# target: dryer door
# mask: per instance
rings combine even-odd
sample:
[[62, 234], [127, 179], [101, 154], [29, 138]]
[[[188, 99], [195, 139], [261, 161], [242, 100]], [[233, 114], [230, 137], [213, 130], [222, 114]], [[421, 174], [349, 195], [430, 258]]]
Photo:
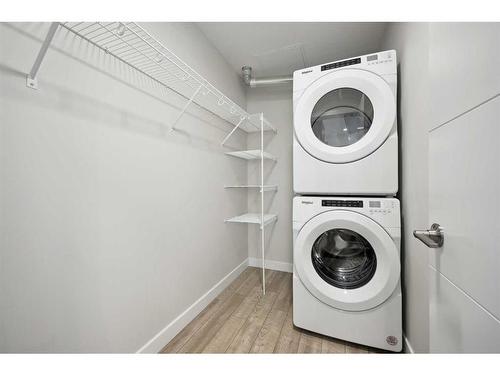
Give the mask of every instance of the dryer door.
[[400, 263], [399, 252], [394, 242], [389, 235], [381, 226], [371, 219], [359, 213], [343, 210], [337, 210], [319, 214], [306, 223], [299, 232], [295, 242], [294, 253], [294, 265], [300, 279], [309, 291], [320, 300], [335, 308], [350, 311], [360, 311], [373, 308], [384, 302], [393, 292], [399, 282], [400, 274]]
[[303, 148], [314, 157], [329, 163], [346, 163], [358, 160], [370, 154], [383, 144], [389, 135], [394, 123], [396, 114], [396, 101], [391, 89], [387, 82], [379, 76], [373, 73], [358, 69], [346, 69], [327, 74], [314, 82], [306, 89], [300, 98], [294, 111], [294, 126], [297, 139]]

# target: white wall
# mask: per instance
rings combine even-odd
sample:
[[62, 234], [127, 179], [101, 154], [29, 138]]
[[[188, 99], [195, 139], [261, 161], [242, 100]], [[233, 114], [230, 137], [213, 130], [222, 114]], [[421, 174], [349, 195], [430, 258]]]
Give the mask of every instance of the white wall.
[[399, 81], [398, 93], [399, 115], [398, 119], [400, 147], [400, 172], [399, 195], [402, 205], [402, 242], [404, 321], [404, 333], [411, 347], [415, 352], [427, 352], [429, 347], [428, 272], [427, 248], [412, 236], [413, 229], [423, 229], [428, 227], [428, 144], [427, 129], [429, 108], [428, 103], [428, 55], [429, 23], [393, 23], [387, 28], [382, 49], [396, 49], [398, 57]]
[[[279, 162], [275, 163], [269, 161], [265, 162], [265, 184], [278, 184], [278, 191], [274, 193], [266, 193], [266, 208], [267, 212], [278, 214], [278, 221], [272, 226], [266, 227], [266, 260], [268, 268], [274, 268], [291, 272], [293, 261], [292, 226], [292, 200], [293, 196], [292, 175], [292, 146], [293, 128], [292, 89], [291, 85], [277, 88], [256, 88], [247, 90], [247, 108], [250, 113], [264, 112], [266, 118], [276, 126], [278, 130], [277, 135], [265, 134], [265, 149], [277, 157]], [[252, 227], [248, 231], [249, 258], [260, 258], [260, 238], [258, 228]], [[248, 165], [248, 182], [258, 182], [260, 177], [259, 164], [256, 162]], [[260, 197], [258, 193], [249, 194], [249, 211], [260, 212]], [[251, 134], [248, 138], [248, 148], [260, 148], [260, 134]]]
[[[179, 123], [184, 132], [168, 133], [168, 126], [186, 101], [153, 86], [146, 80], [66, 33], [60, 31], [54, 44], [62, 49], [50, 49], [39, 74], [39, 92], [25, 87], [25, 78], [48, 28], [48, 24], [0, 24], [0, 352], [135, 352], [231, 271], [247, 259], [247, 226], [223, 224], [224, 218], [247, 210], [247, 192], [226, 192], [222, 185], [238, 180], [244, 183], [247, 177], [246, 162], [224, 156], [219, 143], [229, 129], [228, 124], [194, 107]], [[236, 74], [193, 24], [150, 24], [148, 28], [230, 97], [244, 105], [245, 93]], [[236, 146], [245, 147], [246, 137], [239, 133], [234, 140]]]

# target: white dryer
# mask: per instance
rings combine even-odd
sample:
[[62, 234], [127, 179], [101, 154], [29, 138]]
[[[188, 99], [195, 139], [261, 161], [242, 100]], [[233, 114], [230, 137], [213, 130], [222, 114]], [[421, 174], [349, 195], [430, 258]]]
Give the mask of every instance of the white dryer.
[[296, 326], [325, 335], [369, 346], [397, 352], [402, 351], [402, 296], [400, 282], [400, 202], [393, 198], [317, 197], [296, 196], [293, 200], [294, 259], [293, 282], [293, 321]]
[[398, 189], [398, 146], [396, 106], [397, 78], [396, 51], [391, 50], [295, 71], [293, 78], [294, 133], [293, 150], [293, 179], [294, 191], [298, 194], [375, 195], [390, 196], [395, 195]]

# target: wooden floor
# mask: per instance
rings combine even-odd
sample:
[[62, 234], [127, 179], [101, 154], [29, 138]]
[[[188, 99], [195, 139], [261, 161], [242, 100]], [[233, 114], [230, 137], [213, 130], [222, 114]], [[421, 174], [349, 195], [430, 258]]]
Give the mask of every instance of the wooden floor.
[[320, 335], [295, 327], [292, 322], [292, 274], [275, 271], [267, 271], [266, 295], [262, 297], [260, 279], [260, 269], [249, 267], [234, 281], [189, 324], [160, 352], [165, 353], [381, 353], [375, 349], [369, 348]]

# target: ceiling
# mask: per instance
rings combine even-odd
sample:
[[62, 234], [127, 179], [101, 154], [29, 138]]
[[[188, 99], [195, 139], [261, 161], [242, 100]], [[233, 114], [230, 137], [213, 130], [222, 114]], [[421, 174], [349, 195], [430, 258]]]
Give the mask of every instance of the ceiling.
[[240, 74], [242, 66], [247, 65], [251, 66], [255, 77], [278, 75], [290, 75], [295, 70], [328, 62], [379, 51], [387, 23], [342, 23], [338, 22], [330, 23], [282, 23], [278, 22], [264, 23], [213, 23], [197, 23], [198, 26], [234, 69]]

